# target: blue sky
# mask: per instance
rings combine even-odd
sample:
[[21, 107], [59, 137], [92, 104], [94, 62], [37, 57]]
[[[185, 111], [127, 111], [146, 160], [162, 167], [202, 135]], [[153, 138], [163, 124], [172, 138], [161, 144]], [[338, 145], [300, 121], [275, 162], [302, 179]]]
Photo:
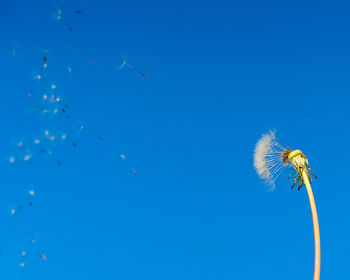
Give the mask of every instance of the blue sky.
[[[2, 279], [252, 279], [312, 279], [314, 254], [312, 220], [305, 188], [291, 191], [287, 172], [280, 177], [275, 192], [267, 192], [253, 168], [253, 149], [261, 134], [274, 128], [283, 144], [302, 150], [308, 157], [311, 166], [319, 178], [313, 185], [320, 221], [322, 257], [321, 278], [326, 279], [346, 279], [345, 267], [348, 262], [350, 228], [348, 223], [350, 216], [348, 178], [349, 163], [348, 159], [350, 96], [350, 37], [349, 4], [344, 1], [329, 2], [293, 1], [128, 1], [17, 1], [3, 3], [0, 16], [1, 31], [0, 52], [2, 62], [0, 115], [2, 132], [1, 144], [0, 249], [0, 275]], [[23, 157], [23, 150], [15, 146], [22, 140], [31, 151], [36, 149], [32, 139], [43, 138], [44, 130], [67, 134], [67, 141], [57, 141], [48, 148], [55, 150], [52, 157], [34, 154], [31, 164], [9, 164], [9, 156]], [[70, 120], [60, 113], [57, 117], [33, 113], [36, 98], [40, 99], [52, 84], [56, 85], [55, 93], [69, 105]], [[41, 69], [44, 51], [49, 49], [44, 78], [39, 81], [33, 78]], [[119, 69], [123, 55], [134, 68]], [[28, 205], [30, 189], [36, 190], [32, 207]], [[10, 210], [25, 205], [16, 215], [10, 215]], [[55, 19], [58, 9], [62, 9], [62, 22]], [[47, 262], [40, 259], [39, 254], [47, 255]], [[26, 261], [24, 272], [19, 265]], [[86, 129], [77, 133], [82, 124]], [[145, 79], [137, 71], [147, 74]], [[20, 256], [25, 250], [28, 257]]]

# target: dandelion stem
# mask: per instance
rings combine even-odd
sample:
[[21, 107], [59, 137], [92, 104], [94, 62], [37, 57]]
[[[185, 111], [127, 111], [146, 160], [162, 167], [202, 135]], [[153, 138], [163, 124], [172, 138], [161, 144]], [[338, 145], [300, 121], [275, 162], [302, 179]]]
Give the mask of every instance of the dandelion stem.
[[309, 199], [311, 208], [313, 223], [314, 232], [315, 250], [315, 255], [314, 274], [314, 280], [319, 280], [320, 278], [321, 255], [320, 238], [319, 225], [317, 211], [315, 202], [308, 174], [306, 170], [303, 170], [302, 174], [303, 178], [303, 180], [307, 189]]

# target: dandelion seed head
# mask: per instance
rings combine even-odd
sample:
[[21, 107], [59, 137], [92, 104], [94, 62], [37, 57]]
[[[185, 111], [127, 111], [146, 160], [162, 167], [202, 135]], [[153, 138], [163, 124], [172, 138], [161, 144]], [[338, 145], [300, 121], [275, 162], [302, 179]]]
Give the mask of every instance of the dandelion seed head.
[[264, 180], [269, 191], [273, 191], [275, 188], [275, 181], [282, 172], [285, 169], [286, 165], [282, 158], [283, 154], [286, 150], [281, 144], [276, 141], [275, 132], [269, 130], [269, 133], [263, 134], [260, 140], [257, 142], [254, 153], [254, 166], [260, 178]]

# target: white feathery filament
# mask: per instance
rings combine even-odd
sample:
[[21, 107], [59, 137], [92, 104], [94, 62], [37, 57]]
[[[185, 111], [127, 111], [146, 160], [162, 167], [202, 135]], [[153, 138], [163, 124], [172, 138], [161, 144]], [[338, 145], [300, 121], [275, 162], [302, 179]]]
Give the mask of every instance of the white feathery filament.
[[260, 178], [264, 180], [269, 190], [272, 191], [275, 189], [275, 181], [285, 168], [286, 166], [282, 159], [283, 152], [287, 150], [287, 149], [277, 142], [274, 131], [269, 131], [269, 133], [263, 135], [256, 145], [254, 155], [254, 165], [257, 172]]

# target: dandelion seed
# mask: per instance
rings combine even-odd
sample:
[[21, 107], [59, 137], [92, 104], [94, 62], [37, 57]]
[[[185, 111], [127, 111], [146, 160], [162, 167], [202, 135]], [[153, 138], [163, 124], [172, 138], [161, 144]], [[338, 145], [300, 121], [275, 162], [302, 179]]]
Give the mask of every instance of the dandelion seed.
[[29, 154], [29, 155], [24, 156], [24, 161], [29, 161], [31, 159], [32, 155]]
[[52, 84], [51, 87], [52, 89], [56, 89], [56, 85], [54, 84]]
[[19, 266], [23, 268], [25, 267], [25, 263], [23, 262], [24, 263], [20, 263]]
[[44, 100], [47, 100], [48, 99], [48, 95], [46, 94], [44, 94], [43, 97]]
[[49, 131], [47, 130], [46, 129], [44, 133], [46, 133], [44, 134], [48, 136], [49, 135]]
[[11, 215], [13, 215], [17, 212], [16, 211], [15, 209], [11, 209]]
[[34, 194], [34, 190], [30, 190], [29, 193], [31, 196], [34, 196], [35, 192]]
[[61, 140], [65, 140], [67, 137], [66, 133], [65, 135], [64, 133], [61, 137]]
[[286, 150], [282, 145], [278, 143], [275, 137], [275, 134], [272, 130], [268, 133], [263, 135], [256, 145], [254, 155], [254, 165], [259, 176], [261, 178], [264, 180], [269, 190], [271, 191], [275, 189], [275, 182], [279, 175], [282, 173], [286, 166], [282, 159], [282, 154]]
[[39, 254], [39, 255], [45, 262], [47, 259], [47, 257], [43, 254]]
[[24, 144], [21, 140], [18, 144], [19, 147], [23, 147]]
[[21, 254], [24, 258], [26, 256], [26, 252], [24, 251], [22, 251]]
[[39, 144], [40, 142], [40, 140], [39, 139], [35, 139], [34, 142], [35, 144]]
[[11, 164], [15, 163], [15, 158], [14, 157], [10, 157], [9, 160], [10, 165]]
[[124, 154], [120, 154], [120, 156], [122, 159], [126, 159], [125, 155]]

